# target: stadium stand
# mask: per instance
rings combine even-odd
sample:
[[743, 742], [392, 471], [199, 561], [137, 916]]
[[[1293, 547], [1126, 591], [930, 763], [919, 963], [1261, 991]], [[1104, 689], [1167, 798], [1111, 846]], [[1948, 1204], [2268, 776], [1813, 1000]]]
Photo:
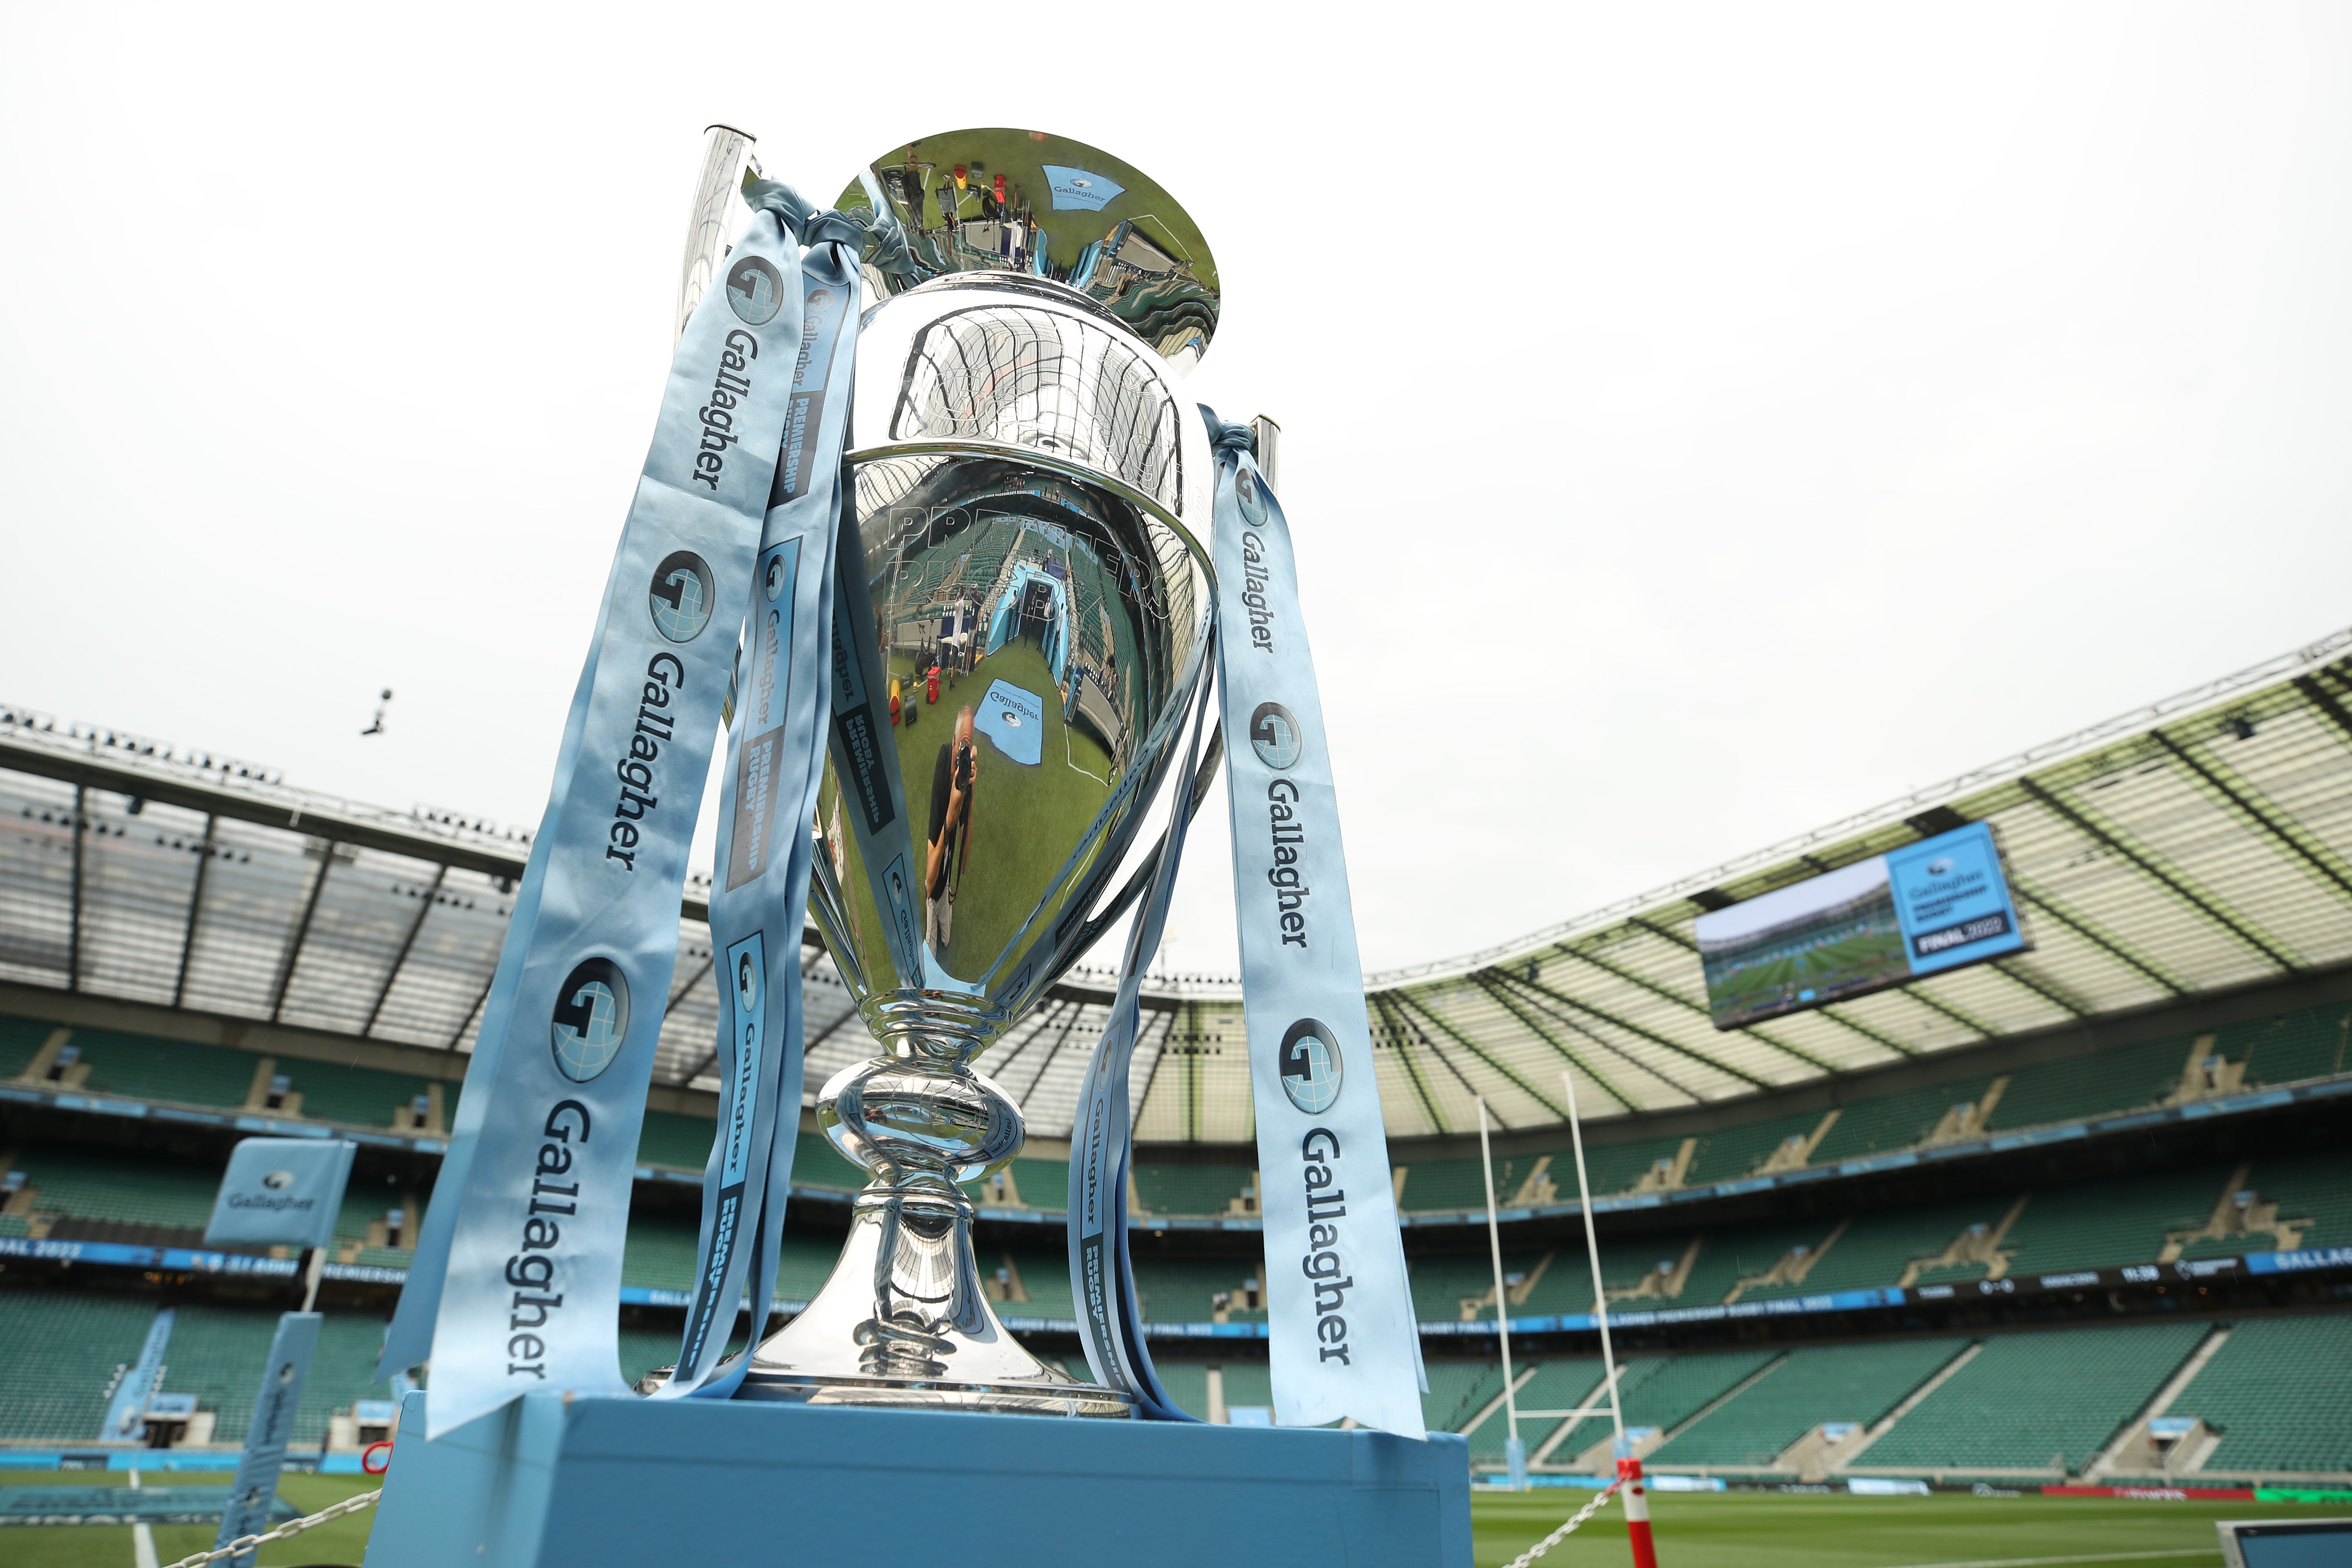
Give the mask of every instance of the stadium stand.
[[[1492, 1314], [1493, 1269], [1490, 1258], [1485, 1253], [1424, 1253], [1409, 1259], [1408, 1269], [1416, 1317], [1423, 1321], [1465, 1321]], [[1504, 1265], [1507, 1274], [1525, 1272], [1540, 1255], [1514, 1251], [1505, 1253]], [[1483, 1310], [1465, 1310], [1464, 1302], [1484, 1300], [1487, 1304]]]
[[620, 1371], [624, 1379], [633, 1384], [653, 1371], [677, 1363], [681, 1336], [674, 1331], [625, 1327], [618, 1333]]
[[[216, 1412], [215, 1436], [224, 1442], [241, 1442], [250, 1422], [258, 1383], [277, 1324], [277, 1313], [248, 1307], [198, 1302], [178, 1305], [161, 1384], [163, 1391], [194, 1394], [198, 1409]], [[302, 1410], [298, 1413], [295, 1439], [315, 1441], [320, 1433], [302, 1430], [317, 1389], [306, 1380]]]
[[[1854, 1097], [1835, 1110], [1770, 1114], [1689, 1139], [1651, 1137], [1609, 1142], [1605, 1124], [1586, 1151], [1596, 1194], [1693, 1186], [1920, 1146], [1961, 1131], [2009, 1131], [2343, 1073], [2352, 1013], [2340, 1004], [2298, 1010], [2216, 1031], [2181, 1035], [2038, 1063], [2004, 1075], [1965, 1073], [1927, 1088]], [[62, 1032], [79, 1053], [75, 1088], [118, 1098], [222, 1110], [254, 1109], [258, 1057], [244, 1050], [110, 1030], [60, 1028], [39, 1019], [0, 1018], [0, 1079], [21, 1077]], [[438, 1098], [440, 1132], [454, 1114], [458, 1085], [355, 1066], [280, 1057], [268, 1059], [289, 1079], [293, 1104], [270, 1115], [372, 1130], [402, 1125], [417, 1097]], [[1240, 1164], [1141, 1164], [1134, 1173], [1139, 1210], [1151, 1215], [1220, 1216], [1250, 1210], [1244, 1198], [1255, 1173]], [[1485, 1181], [1476, 1158], [1413, 1159], [1401, 1149], [1407, 1213], [1475, 1212], [1485, 1204]], [[1497, 1156], [1495, 1192], [1504, 1207], [1562, 1204], [1573, 1199], [1573, 1161], [1565, 1146]], [[638, 1156], [645, 1164], [698, 1171], [708, 1155], [712, 1128], [702, 1118], [655, 1110], [647, 1114]], [[810, 1187], [854, 1191], [865, 1178], [817, 1133], [801, 1134], [794, 1181]], [[1066, 1162], [1023, 1157], [1011, 1172], [1019, 1206], [1058, 1211], [1066, 1200]], [[2019, 1235], [2020, 1268], [2042, 1267], [2039, 1221], [2031, 1207]], [[973, 1188], [985, 1202], [1015, 1200]]]
[[1658, 1468], [1780, 1468], [1780, 1458], [1802, 1438], [1825, 1423], [1874, 1424], [1965, 1348], [1969, 1342], [1958, 1337], [1869, 1344], [1801, 1347], [1792, 1351], [1766, 1376], [1671, 1436], [1650, 1458]]
[[2095, 1180], [2037, 1194], [2027, 1205], [2006, 1240], [2015, 1249], [2010, 1270], [2021, 1275], [2063, 1268], [2112, 1267], [2156, 1260], [2168, 1230], [2202, 1224], [2227, 1173], [2227, 1167], [2200, 1166], [2189, 1170], [2157, 1171], [2133, 1176]]
[[0, 1079], [16, 1079], [25, 1074], [56, 1026], [44, 1021], [0, 1016]]
[[[1146, 1214], [1203, 1215], [1229, 1214], [1255, 1184], [1256, 1173], [1240, 1165], [1136, 1165], [1132, 1176], [1137, 1200]], [[1240, 1212], [1255, 1213], [1254, 1204]], [[1067, 1193], [1066, 1176], [1059, 1193]], [[1059, 1198], [1050, 1206], [1061, 1206]]]
[[[1531, 1368], [1515, 1363], [1514, 1373], [1524, 1379], [1516, 1390], [1516, 1403], [1524, 1410], [1574, 1408], [1586, 1404], [1588, 1394], [1601, 1394], [1601, 1363], [1598, 1356], [1544, 1360]], [[1507, 1463], [1508, 1424], [1505, 1412], [1497, 1409], [1470, 1434], [1471, 1462], [1475, 1466]], [[1518, 1433], [1530, 1454], [1536, 1453], [1561, 1423], [1559, 1418], [1522, 1415]]]
[[1502, 1392], [1500, 1360], [1465, 1361], [1431, 1359], [1425, 1363], [1429, 1389], [1423, 1396], [1425, 1422], [1432, 1430], [1457, 1431]]
[[220, 1183], [219, 1167], [115, 1152], [40, 1145], [20, 1152], [11, 1168], [26, 1173], [26, 1185], [37, 1194], [27, 1205], [37, 1215], [51, 1221], [66, 1219], [147, 1226], [199, 1235], [208, 1220]]
[[1157, 1363], [1155, 1370], [1159, 1373], [1163, 1389], [1179, 1407], [1202, 1420], [1207, 1420], [1211, 1414], [1208, 1397], [1208, 1363], [1165, 1361]]
[[705, 1166], [713, 1143], [714, 1124], [700, 1118], [649, 1110], [646, 1114], [636, 1156], [640, 1164], [698, 1171]]
[[2341, 1473], [2352, 1469], [2352, 1314], [2242, 1321], [2166, 1409], [2169, 1415], [2200, 1418], [2221, 1440], [2199, 1468], [2208, 1472]]
[[[683, 1211], [676, 1215], [632, 1217], [624, 1239], [623, 1284], [685, 1292], [692, 1290], [698, 1242], [698, 1222]], [[806, 1302], [824, 1282], [839, 1255], [838, 1238], [814, 1237], [788, 1229], [782, 1242], [775, 1289], [779, 1300]]]
[[[249, 1425], [261, 1375], [279, 1315], [268, 1308], [205, 1303], [178, 1304], [160, 1386], [163, 1391], [195, 1394], [198, 1410], [215, 1412], [215, 1441], [240, 1443]], [[370, 1314], [325, 1313], [318, 1344], [297, 1412], [292, 1438], [295, 1446], [317, 1446], [327, 1439], [330, 1416], [360, 1399], [390, 1397], [389, 1386], [374, 1379], [374, 1366], [383, 1341], [384, 1321]], [[82, 1297], [84, 1305], [94, 1305], [105, 1298]]]
[[[289, 1076], [301, 1099], [301, 1118], [358, 1128], [409, 1127], [410, 1123], [402, 1114], [420, 1096], [432, 1100], [436, 1081], [365, 1068], [280, 1058], [276, 1066]], [[456, 1111], [460, 1086], [453, 1081], [439, 1084], [441, 1131], [448, 1128]]]
[[1954, 1107], [1981, 1107], [1992, 1078], [1981, 1074], [1966, 1076], [1928, 1088], [1871, 1097], [1843, 1108], [1840, 1116], [1812, 1150], [1809, 1163], [1827, 1164], [1864, 1155], [1916, 1147], [1925, 1143]]
[[1224, 1395], [1228, 1406], [1271, 1406], [1273, 1400], [1269, 1365], [1263, 1362], [1228, 1362], [1223, 1364]]
[[[1894, 1212], [1860, 1216], [1824, 1234], [1801, 1280], [1753, 1285], [1741, 1290], [1742, 1300], [1769, 1300], [1800, 1294], [1895, 1285], [1912, 1261], [1939, 1256], [1972, 1225], [1999, 1226], [2011, 1201], [2004, 1196], [1922, 1205]], [[1958, 1269], [1942, 1271], [1945, 1278], [1978, 1278], [1985, 1271], [1980, 1266], [1972, 1272]]]
[[1697, 1140], [1684, 1175], [1684, 1186], [1740, 1178], [1758, 1171], [1793, 1138], [1801, 1145], [1819, 1129], [1824, 1114], [1811, 1110], [1774, 1116], [1722, 1129]]
[[1780, 1279], [1809, 1279], [1825, 1240], [1836, 1233], [1838, 1220], [1826, 1218], [1760, 1224], [1704, 1237], [1696, 1261], [1679, 1298], [1691, 1305], [1727, 1302], [1744, 1298], [1761, 1287], [1748, 1282]]
[[1039, 1247], [1014, 1249], [982, 1247], [981, 1260], [984, 1274], [992, 1276], [998, 1268], [1016, 1272], [1026, 1299], [999, 1309], [1008, 1315], [1066, 1321], [1075, 1321], [1076, 1310], [1070, 1291], [1067, 1252]]
[[[1631, 1357], [1621, 1367], [1618, 1394], [1628, 1432], [1645, 1426], [1669, 1436], [1706, 1408], [1781, 1358], [1778, 1349]], [[1609, 1417], [1582, 1418], [1565, 1432], [1557, 1432], [1535, 1453], [1552, 1468], [1568, 1468], [1582, 1451], [1613, 1435]], [[1605, 1390], [1597, 1391], [1592, 1404], [1604, 1403]]]
[[119, 1368], [138, 1361], [156, 1310], [153, 1301], [61, 1291], [0, 1288], [0, 1442], [82, 1442], [97, 1437], [108, 1406], [107, 1388]]
[[1853, 1459], [1850, 1468], [1859, 1473], [1903, 1469], [1956, 1474], [2049, 1473], [2058, 1467], [2074, 1474], [2146, 1405], [2209, 1331], [2203, 1323], [2147, 1323], [1999, 1335], [1987, 1341], [1981, 1352]]
[[[1262, 1274], [1255, 1259], [1246, 1262], [1229, 1257], [1213, 1258], [1145, 1258], [1137, 1260], [1137, 1286], [1143, 1314], [1147, 1321], [1200, 1322], [1210, 1321], [1220, 1310], [1227, 1314], [1227, 1321], [1247, 1321], [1263, 1316], [1263, 1310], [1245, 1307], [1245, 1300], [1257, 1295]], [[1214, 1298], [1222, 1293], [1229, 1299], [1223, 1308], [1216, 1307]], [[1066, 1259], [1055, 1259], [1066, 1276]]]
[[255, 1058], [246, 1053], [211, 1048], [189, 1048], [183, 1043], [101, 1030], [76, 1029], [66, 1033], [89, 1070], [79, 1086], [89, 1092], [200, 1106], [234, 1107], [244, 1105], [253, 1076]]
[[[248, 1051], [110, 1030], [85, 1028], [64, 1029], [35, 1020], [8, 1019], [0, 1037], [0, 1078], [22, 1077], [54, 1041], [74, 1047], [81, 1071], [70, 1086], [92, 1093], [157, 1103], [262, 1111], [278, 1119], [314, 1121], [370, 1130], [405, 1124], [400, 1114], [419, 1096], [431, 1097], [438, 1080], [301, 1058], [264, 1058]], [[273, 1108], [256, 1101], [255, 1091], [273, 1072], [289, 1078], [293, 1104]], [[443, 1122], [455, 1111], [458, 1085], [440, 1083]]]
[[698, 1237], [698, 1223], [690, 1219], [667, 1216], [632, 1216], [625, 1235], [622, 1281], [625, 1285], [685, 1291], [692, 1289]]
[[2258, 1158], [2230, 1172], [2220, 1191], [2212, 1194], [2210, 1212], [2193, 1224], [2168, 1233], [2164, 1260], [2174, 1255], [2189, 1258], [2232, 1255], [2247, 1250], [2341, 1245], [2352, 1237], [2352, 1155], [2316, 1153], [2273, 1158]]
[[[648, 1110], [636, 1157], [639, 1164], [700, 1173], [706, 1166], [713, 1143], [715, 1126], [710, 1120], [673, 1112]], [[794, 1146], [793, 1178], [793, 1185], [846, 1192], [864, 1186], [867, 1176], [842, 1156], [820, 1132], [802, 1131]]]

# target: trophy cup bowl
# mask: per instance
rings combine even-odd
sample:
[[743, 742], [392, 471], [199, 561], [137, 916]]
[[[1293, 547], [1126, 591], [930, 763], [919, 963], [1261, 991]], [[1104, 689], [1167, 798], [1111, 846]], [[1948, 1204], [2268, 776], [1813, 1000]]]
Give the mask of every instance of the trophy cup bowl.
[[1213, 463], [1201, 422], [1175, 388], [1216, 326], [1216, 273], [1196, 225], [1154, 181], [1097, 148], [1026, 131], [975, 130], [932, 137], [886, 154], [838, 203], [846, 211], [877, 194], [904, 229], [912, 273], [865, 268], [872, 306], [857, 345], [857, 390], [845, 479], [864, 560], [844, 564], [836, 637], [866, 637], [888, 705], [900, 800], [886, 823], [843, 788], [831, 751], [820, 801], [810, 907], [878, 1052], [823, 1085], [815, 1113], [829, 1141], [872, 1178], [856, 1196], [845, 1253], [810, 1308], [757, 1346], [738, 1397], [1111, 1417], [1134, 1415], [1128, 1394], [1076, 1382], [1013, 1342], [987, 1300], [973, 1252], [967, 1184], [1009, 1163], [1024, 1139], [1020, 1108], [972, 1064], [1103, 931], [1106, 896], [1171, 765], [1205, 654], [1213, 598], [1205, 548]]

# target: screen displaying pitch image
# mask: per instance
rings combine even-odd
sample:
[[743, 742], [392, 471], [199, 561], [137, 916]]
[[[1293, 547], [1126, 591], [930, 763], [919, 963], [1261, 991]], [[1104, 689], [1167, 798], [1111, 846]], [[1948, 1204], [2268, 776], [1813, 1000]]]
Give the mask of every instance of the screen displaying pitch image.
[[1906, 983], [1916, 977], [2021, 951], [2026, 947], [1990, 827], [1979, 822], [1698, 917], [1695, 927], [1714, 1025], [1724, 1030]]

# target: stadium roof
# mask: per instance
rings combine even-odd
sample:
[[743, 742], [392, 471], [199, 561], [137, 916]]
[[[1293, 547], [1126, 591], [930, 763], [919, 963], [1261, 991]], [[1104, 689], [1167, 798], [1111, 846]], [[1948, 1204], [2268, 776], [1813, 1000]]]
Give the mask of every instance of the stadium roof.
[[[1587, 1118], [1689, 1108], [2352, 961], [2352, 629], [2306, 647], [1502, 947], [1368, 978], [1378, 1079], [1391, 1136], [1444, 1135], [1475, 1129], [1477, 1096], [1507, 1130], [1562, 1120], [1561, 1071], [1573, 1071]], [[1, 706], [0, 981], [439, 1051], [469, 1051], [529, 836], [428, 807], [400, 813], [293, 788], [269, 770]], [[2032, 951], [1750, 1027], [1717, 1032], [1706, 1011], [1692, 926], [1700, 914], [1977, 819], [1995, 827]], [[1229, 980], [1154, 984], [1135, 1075], [1139, 1139], [1234, 1143], [1254, 1137], [1238, 994]], [[1077, 971], [981, 1064], [1022, 1103], [1035, 1135], [1066, 1137], [1081, 1073], [1104, 1021], [1108, 976]], [[717, 1013], [704, 889], [690, 885], [681, 912], [680, 957], [656, 1063], [656, 1082], [708, 1089]], [[810, 1086], [867, 1053], [844, 991], [810, 935]]]

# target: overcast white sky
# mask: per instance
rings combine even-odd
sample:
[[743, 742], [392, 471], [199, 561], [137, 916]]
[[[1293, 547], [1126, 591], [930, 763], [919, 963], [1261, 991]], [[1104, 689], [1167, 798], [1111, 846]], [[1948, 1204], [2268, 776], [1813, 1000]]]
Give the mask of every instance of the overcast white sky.
[[[707, 121], [751, 129], [770, 173], [825, 195], [881, 150], [964, 123], [1051, 127], [1146, 167], [1189, 205], [1213, 245], [1227, 292], [1220, 336], [1191, 387], [1230, 417], [1273, 413], [1330, 726], [1367, 966], [1432, 960], [1544, 925], [2352, 624], [2352, 7], [1656, 5], [1252, 10], [1223, 38], [1165, 9], [846, 8], [5, 7], [0, 16], [0, 697], [281, 765], [294, 782], [398, 806], [426, 801], [532, 824], [660, 389], [689, 187]], [[1165, 958], [1182, 970], [1234, 965], [1222, 799], [1202, 818]], [[385, 736], [359, 739], [383, 685], [397, 690]]]

